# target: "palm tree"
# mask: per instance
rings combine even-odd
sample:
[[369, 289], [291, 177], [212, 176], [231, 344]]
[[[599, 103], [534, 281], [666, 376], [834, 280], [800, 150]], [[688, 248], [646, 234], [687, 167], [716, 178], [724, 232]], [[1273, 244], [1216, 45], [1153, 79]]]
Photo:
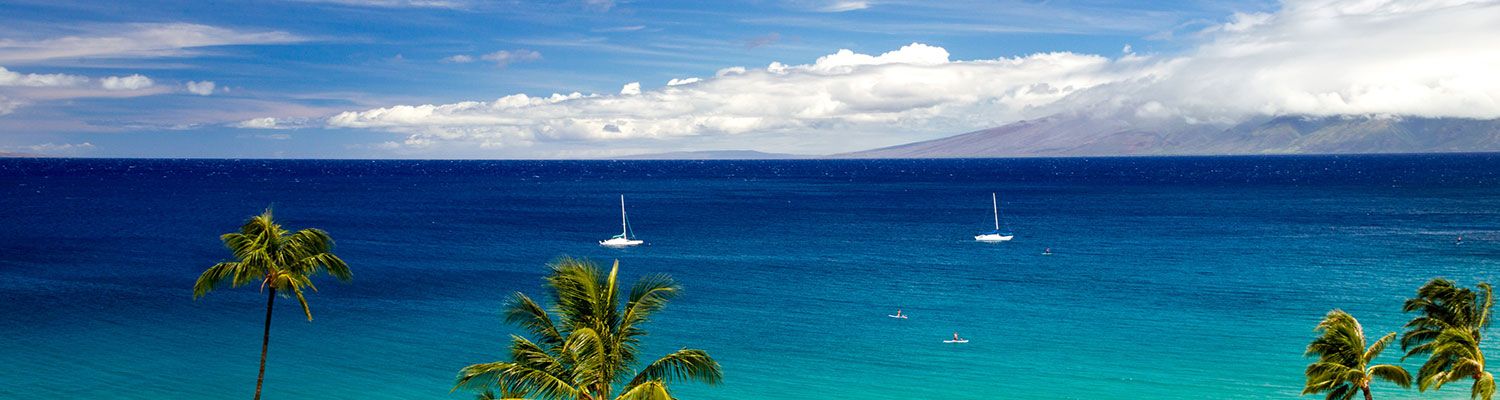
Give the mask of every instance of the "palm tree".
[[258, 282], [261, 289], [267, 292], [266, 315], [255, 399], [259, 400], [263, 383], [274, 299], [279, 292], [285, 297], [289, 292], [298, 300], [308, 320], [312, 320], [310, 309], [304, 296], [304, 287], [316, 291], [310, 277], [324, 272], [342, 281], [350, 281], [352, 275], [346, 263], [331, 252], [334, 242], [326, 232], [312, 228], [289, 232], [273, 221], [271, 209], [251, 218], [237, 232], [221, 235], [221, 240], [232, 252], [237, 261], [220, 262], [204, 271], [197, 280], [193, 289], [194, 299], [201, 298], [227, 282], [232, 288]]
[[1420, 313], [1404, 326], [1409, 330], [1402, 336], [1401, 345], [1407, 352], [1404, 358], [1426, 354], [1429, 359], [1418, 369], [1418, 390], [1440, 389], [1444, 384], [1465, 379], [1473, 379], [1471, 398], [1490, 400], [1496, 391], [1494, 376], [1485, 370], [1484, 356], [1480, 347], [1483, 331], [1489, 327], [1494, 300], [1492, 287], [1486, 283], [1477, 284], [1479, 291], [1458, 287], [1450, 280], [1437, 278], [1418, 288], [1417, 297], [1407, 300], [1403, 306], [1403, 311]]
[[[462, 387], [482, 389], [498, 386], [509, 396], [523, 394], [542, 399], [565, 400], [672, 400], [667, 385], [680, 381], [695, 381], [716, 384], [722, 380], [721, 366], [703, 350], [681, 349], [633, 370], [639, 356], [638, 344], [647, 333], [643, 328], [644, 323], [680, 291], [678, 284], [666, 274], [640, 278], [629, 291], [623, 308], [620, 303], [621, 289], [617, 282], [618, 262], [606, 273], [589, 261], [569, 258], [563, 258], [549, 265], [551, 274], [545, 280], [555, 305], [549, 311], [524, 294], [514, 292], [504, 312], [506, 321], [522, 328], [530, 336], [512, 335], [509, 360], [467, 366], [460, 371], [455, 389]], [[613, 390], [621, 384], [618, 396]]]
[[1322, 333], [1308, 345], [1305, 355], [1318, 357], [1317, 361], [1309, 365], [1306, 370], [1306, 385], [1301, 394], [1327, 393], [1326, 400], [1347, 400], [1362, 392], [1366, 400], [1371, 400], [1370, 384], [1373, 378], [1378, 378], [1409, 389], [1412, 377], [1403, 367], [1387, 364], [1369, 365], [1397, 337], [1395, 332], [1388, 333], [1367, 347], [1366, 338], [1358, 321], [1348, 313], [1335, 309], [1327, 314], [1315, 329]]

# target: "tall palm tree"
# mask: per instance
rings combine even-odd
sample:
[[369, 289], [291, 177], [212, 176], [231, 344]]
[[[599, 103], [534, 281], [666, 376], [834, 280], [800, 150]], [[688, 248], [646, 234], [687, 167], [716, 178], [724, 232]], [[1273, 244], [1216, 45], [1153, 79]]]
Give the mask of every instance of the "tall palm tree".
[[1403, 367], [1388, 364], [1370, 365], [1396, 337], [1396, 332], [1388, 333], [1366, 347], [1366, 338], [1358, 321], [1348, 313], [1335, 309], [1327, 314], [1315, 329], [1321, 334], [1309, 344], [1305, 354], [1309, 356], [1317, 356], [1318, 360], [1308, 366], [1305, 372], [1306, 384], [1302, 394], [1327, 393], [1326, 400], [1347, 400], [1362, 392], [1366, 400], [1371, 400], [1370, 384], [1372, 380], [1378, 378], [1408, 389], [1411, 384], [1411, 376]]
[[334, 242], [326, 232], [312, 228], [289, 232], [273, 221], [271, 209], [261, 214], [251, 218], [236, 232], [221, 235], [221, 240], [232, 252], [237, 261], [220, 262], [204, 271], [197, 280], [193, 289], [194, 299], [201, 298], [227, 282], [233, 288], [257, 282], [267, 294], [266, 313], [259, 371], [254, 399], [259, 400], [263, 383], [273, 307], [278, 292], [284, 297], [289, 293], [297, 299], [308, 320], [312, 321], [312, 315], [304, 295], [304, 288], [317, 291], [310, 278], [324, 272], [342, 281], [350, 281], [352, 275], [346, 263], [331, 252]]
[[[550, 309], [544, 308], [523, 293], [514, 293], [504, 312], [506, 321], [522, 328], [530, 336], [512, 335], [509, 360], [468, 366], [460, 371], [456, 387], [481, 389], [499, 386], [507, 393], [523, 393], [535, 398], [561, 400], [672, 400], [667, 385], [680, 381], [694, 381], [717, 385], [722, 379], [721, 366], [703, 350], [684, 349], [668, 354], [637, 369], [633, 369], [639, 357], [638, 345], [646, 333], [642, 326], [680, 291], [678, 284], [666, 274], [640, 278], [625, 297], [625, 305], [620, 304], [622, 289], [617, 282], [618, 260], [607, 274], [589, 261], [569, 258], [563, 258], [549, 265], [550, 274], [545, 280], [555, 305]], [[619, 384], [619, 395], [614, 391]]]
[[1485, 370], [1484, 356], [1480, 347], [1483, 331], [1489, 327], [1494, 303], [1493, 288], [1487, 283], [1478, 284], [1478, 291], [1458, 287], [1450, 280], [1437, 278], [1418, 288], [1417, 297], [1407, 300], [1403, 306], [1403, 311], [1420, 313], [1405, 325], [1407, 331], [1401, 339], [1402, 348], [1407, 350], [1405, 357], [1428, 355], [1428, 360], [1418, 369], [1418, 390], [1440, 389], [1444, 384], [1465, 379], [1473, 379], [1471, 398], [1490, 400], [1496, 391], [1494, 376]]

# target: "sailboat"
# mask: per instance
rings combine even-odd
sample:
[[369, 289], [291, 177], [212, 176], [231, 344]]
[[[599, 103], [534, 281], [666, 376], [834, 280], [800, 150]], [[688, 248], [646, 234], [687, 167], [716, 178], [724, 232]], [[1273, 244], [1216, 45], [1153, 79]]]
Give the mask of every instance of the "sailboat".
[[1009, 241], [1015, 236], [1010, 232], [1001, 232], [1000, 227], [998, 209], [998, 201], [996, 193], [992, 193], [992, 204], [994, 211], [995, 230], [974, 236], [976, 241], [987, 242], [998, 242]]
[[603, 241], [599, 241], [600, 245], [612, 247], [623, 247], [639, 245], [644, 241], [630, 238], [630, 231], [626, 214], [623, 195], [620, 196], [621, 204], [622, 233]]

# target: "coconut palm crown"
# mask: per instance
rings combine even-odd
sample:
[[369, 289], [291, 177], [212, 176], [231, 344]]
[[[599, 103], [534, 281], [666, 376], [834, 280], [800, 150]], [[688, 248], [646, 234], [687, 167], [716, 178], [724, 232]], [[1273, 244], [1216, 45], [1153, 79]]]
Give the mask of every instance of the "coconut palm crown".
[[260, 215], [250, 218], [238, 231], [221, 235], [221, 240], [237, 260], [217, 263], [203, 272], [193, 286], [193, 299], [201, 298], [226, 284], [233, 288], [256, 283], [267, 295], [267, 301], [259, 375], [254, 399], [259, 400], [263, 382], [273, 306], [278, 293], [296, 298], [308, 320], [313, 320], [305, 295], [307, 289], [317, 291], [310, 278], [321, 273], [326, 273], [342, 281], [349, 281], [353, 277], [347, 264], [332, 252], [333, 240], [325, 231], [310, 228], [290, 233], [274, 221], [271, 210], [267, 209]]
[[1359, 322], [1352, 315], [1340, 310], [1333, 310], [1326, 315], [1315, 329], [1321, 334], [1308, 345], [1305, 355], [1318, 358], [1305, 369], [1306, 384], [1302, 394], [1327, 393], [1326, 400], [1349, 400], [1362, 393], [1365, 399], [1371, 399], [1370, 385], [1375, 378], [1393, 383], [1404, 388], [1410, 388], [1412, 376], [1401, 366], [1386, 364], [1370, 365], [1397, 336], [1394, 332], [1386, 334], [1367, 347], [1365, 335]]
[[641, 278], [625, 294], [617, 281], [618, 260], [607, 273], [587, 260], [564, 258], [549, 264], [550, 275], [544, 280], [554, 306], [548, 310], [523, 293], [514, 293], [504, 311], [505, 320], [523, 329], [527, 336], [511, 335], [509, 360], [467, 366], [460, 371], [455, 388], [485, 390], [498, 388], [508, 396], [524, 394], [529, 398], [564, 400], [672, 400], [669, 385], [684, 381], [718, 384], [722, 379], [720, 365], [702, 349], [680, 349], [637, 368], [640, 340], [646, 336], [645, 323], [679, 293], [680, 287], [671, 277], [658, 274]]
[[1486, 283], [1479, 283], [1477, 291], [1456, 286], [1453, 281], [1440, 278], [1429, 282], [1418, 289], [1417, 296], [1406, 301], [1402, 311], [1419, 314], [1405, 325], [1406, 331], [1401, 340], [1402, 347], [1406, 350], [1405, 358], [1426, 355], [1427, 359], [1417, 373], [1418, 388], [1422, 391], [1440, 389], [1447, 383], [1468, 379], [1474, 380], [1470, 390], [1471, 398], [1491, 400], [1496, 390], [1494, 376], [1485, 369], [1485, 360], [1480, 345], [1484, 331], [1489, 327], [1494, 303], [1492, 287]]

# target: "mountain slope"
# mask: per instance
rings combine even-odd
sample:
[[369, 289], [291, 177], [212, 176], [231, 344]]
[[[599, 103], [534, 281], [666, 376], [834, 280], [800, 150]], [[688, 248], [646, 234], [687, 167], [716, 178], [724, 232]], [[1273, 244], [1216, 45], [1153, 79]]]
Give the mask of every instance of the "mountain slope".
[[1318, 118], [1282, 117], [1253, 120], [1229, 127], [1197, 125], [1168, 129], [1143, 129], [1119, 120], [1049, 117], [937, 139], [863, 151], [833, 155], [839, 158], [935, 158], [1057, 156], [1182, 155], [1411, 153], [1500, 151], [1500, 120], [1407, 118], [1327, 117]]
[[690, 151], [644, 154], [616, 157], [610, 159], [629, 160], [702, 160], [717, 159], [740, 160], [775, 159], [795, 159], [810, 158], [811, 156], [777, 153], [769, 153], [751, 150], [718, 150], [714, 151]]

